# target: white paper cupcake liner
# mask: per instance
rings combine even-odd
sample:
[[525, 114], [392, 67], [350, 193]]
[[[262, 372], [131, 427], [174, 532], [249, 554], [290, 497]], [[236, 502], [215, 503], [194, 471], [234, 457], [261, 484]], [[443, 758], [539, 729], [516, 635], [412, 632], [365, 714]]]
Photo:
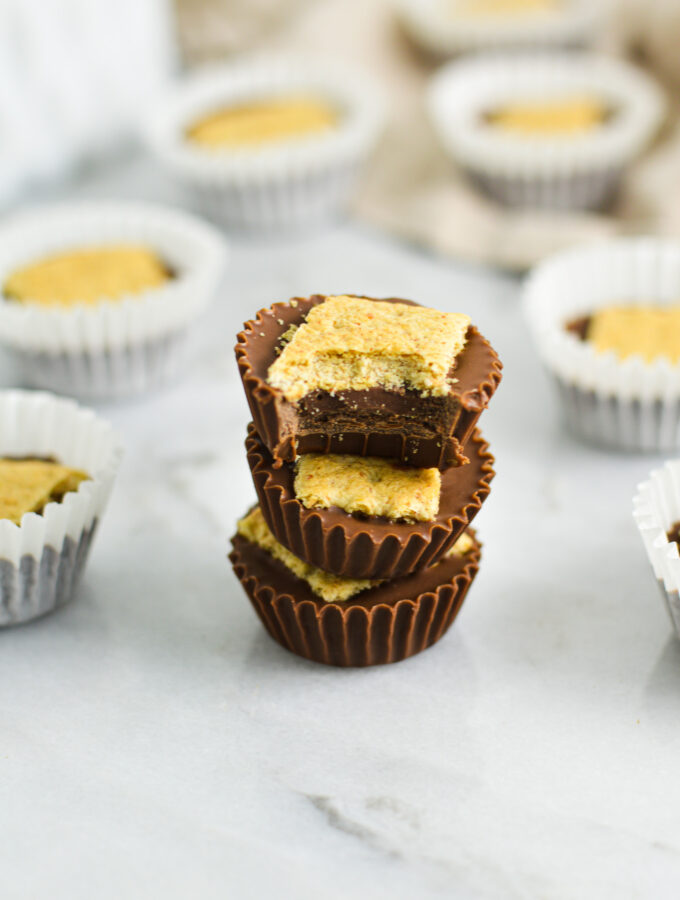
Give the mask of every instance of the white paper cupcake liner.
[[530, 13], [507, 15], [455, 15], [454, 0], [397, 0], [396, 7], [400, 21], [411, 38], [425, 51], [439, 57], [484, 50], [544, 48], [573, 48], [585, 46], [594, 38], [606, 17], [608, 3], [603, 0], [568, 0], [552, 14]]
[[680, 448], [680, 367], [663, 358], [647, 364], [638, 356], [621, 361], [612, 353], [597, 353], [590, 344], [565, 330], [565, 324], [605, 306], [628, 303], [661, 305], [678, 303], [680, 296], [680, 243], [660, 239], [638, 238], [612, 241], [559, 254], [537, 267], [527, 281], [524, 300], [525, 313], [541, 359], [556, 381], [567, 423], [575, 433], [596, 444], [625, 451], [664, 452]]
[[[349, 200], [359, 169], [379, 136], [383, 119], [380, 93], [363, 74], [350, 67], [325, 60], [257, 59], [205, 70], [180, 83], [152, 117], [146, 136], [152, 150], [170, 171], [193, 192], [200, 207], [209, 217], [227, 227], [261, 230], [309, 227], [338, 212]], [[185, 137], [187, 127], [204, 115], [231, 103], [239, 103], [292, 93], [318, 94], [338, 106], [342, 113], [339, 125], [327, 133], [240, 150], [209, 150], [193, 145]]]
[[640, 532], [646, 551], [663, 596], [675, 630], [680, 637], [680, 556], [677, 543], [668, 541], [667, 533], [680, 518], [680, 460], [673, 460], [651, 473], [649, 480], [640, 484], [633, 501], [633, 515]]
[[178, 374], [192, 324], [198, 319], [214, 296], [226, 262], [226, 245], [217, 231], [185, 213], [156, 206], [131, 203], [84, 203], [48, 207], [20, 215], [0, 228], [0, 285], [14, 269], [52, 253], [108, 243], [134, 242], [154, 250], [172, 270], [175, 277], [162, 286], [118, 300], [105, 300], [93, 306], [77, 305], [64, 309], [42, 307], [37, 304], [19, 303], [0, 297], [0, 341], [18, 366], [24, 384], [91, 399], [110, 399], [157, 388]]
[[6, 519], [0, 521], [0, 626], [19, 624], [46, 614], [71, 599], [86, 561], [94, 532], [104, 512], [121, 458], [121, 449], [110, 425], [90, 411], [78, 406], [73, 402], [50, 394], [18, 391], [0, 391], [0, 457], [15, 456], [54, 457], [64, 464], [87, 472], [92, 479], [82, 483], [76, 492], [69, 492], [60, 503], [48, 503], [42, 514], [26, 513], [19, 527]]
[[[433, 77], [428, 90], [428, 106], [432, 122], [446, 151], [488, 193], [498, 201], [511, 206], [567, 210], [603, 208], [613, 197], [626, 168], [646, 146], [662, 122], [666, 103], [661, 91], [647, 75], [623, 61], [586, 54], [542, 54], [502, 55], [449, 64]], [[506, 132], [485, 123], [484, 114], [500, 105], [520, 99], [542, 99], [575, 94], [600, 96], [614, 111], [610, 121], [589, 133], [577, 136], [533, 139]]]

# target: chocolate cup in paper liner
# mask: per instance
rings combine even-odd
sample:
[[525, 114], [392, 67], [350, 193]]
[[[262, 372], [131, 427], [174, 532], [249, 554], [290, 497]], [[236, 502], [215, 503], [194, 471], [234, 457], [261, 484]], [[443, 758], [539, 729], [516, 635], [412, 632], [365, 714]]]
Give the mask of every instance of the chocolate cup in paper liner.
[[396, 9], [400, 22], [410, 37], [425, 51], [440, 58], [477, 51], [583, 47], [594, 39], [602, 23], [605, 4], [592, 0], [567, 0], [549, 14], [527, 12], [508, 15], [475, 15], [455, 14], [453, 2], [448, 5], [440, 0], [397, 0]]
[[[339, 212], [347, 204], [361, 168], [380, 135], [383, 122], [383, 103], [378, 90], [366, 76], [345, 65], [329, 59], [255, 58], [212, 68], [187, 79], [161, 102], [145, 134], [151, 149], [168, 170], [186, 186], [206, 215], [227, 228], [267, 231], [289, 229], [307, 229]], [[337, 126], [324, 133], [234, 150], [209, 150], [192, 144], [186, 137], [187, 129], [202, 117], [221, 108], [293, 93], [318, 96], [335, 105], [341, 114]]]
[[494, 476], [493, 458], [479, 432], [475, 433], [465, 447], [471, 461], [467, 465], [446, 470], [442, 475], [440, 509], [433, 522], [396, 523], [384, 518], [353, 516], [340, 509], [308, 509], [296, 498], [294, 488], [294, 468], [292, 464], [274, 467], [272, 458], [250, 424], [246, 444], [247, 456], [263, 515], [275, 538], [300, 559], [320, 569], [345, 578], [388, 580], [405, 576], [439, 561], [473, 520], [490, 491], [490, 483]]
[[567, 425], [576, 435], [599, 446], [630, 452], [672, 452], [680, 448], [680, 367], [662, 357], [648, 364], [637, 356], [621, 360], [612, 352], [598, 354], [591, 344], [566, 328], [567, 323], [590, 315], [599, 308], [630, 303], [638, 305], [675, 305], [680, 297], [680, 243], [664, 239], [635, 238], [614, 240], [557, 254], [537, 267], [527, 281], [524, 293], [525, 316], [539, 354], [555, 385]]
[[[445, 150], [483, 191], [506, 206], [561, 211], [594, 210], [606, 207], [614, 198], [625, 170], [646, 147], [663, 121], [666, 105], [662, 91], [647, 74], [620, 60], [587, 54], [556, 54], [497, 55], [449, 64], [435, 74], [428, 88], [428, 114]], [[564, 95], [592, 96], [601, 99], [611, 112], [606, 122], [584, 134], [538, 138], [521, 136], [487, 124], [486, 113], [505, 104], [534, 98], [543, 99]]]
[[396, 662], [421, 652], [443, 637], [457, 615], [478, 569], [481, 552], [479, 543], [464, 557], [452, 556], [413, 575], [376, 586], [343, 603], [326, 603], [312, 592], [309, 585], [256, 545], [237, 534], [232, 540], [233, 549], [230, 556], [233, 568], [262, 623], [271, 636], [286, 649], [309, 660], [330, 665], [360, 667]]
[[[409, 435], [404, 416], [399, 412], [399, 427], [389, 432], [373, 430], [364, 423], [347, 423], [334, 434], [295, 429], [295, 405], [285, 399], [282, 392], [267, 383], [269, 366], [274, 362], [281, 337], [291, 326], [300, 324], [311, 308], [326, 300], [325, 295], [313, 295], [307, 298], [296, 298], [259, 311], [254, 319], [247, 322], [238, 337], [235, 352], [244, 388], [257, 433], [274, 458], [276, 465], [293, 460], [300, 454], [313, 452], [346, 454], [392, 458], [409, 465], [444, 469], [466, 463], [463, 446], [471, 435], [481, 414], [487, 406], [501, 380], [502, 366], [493, 348], [474, 327], [469, 328], [467, 344], [457, 361], [455, 397], [460, 405], [460, 413], [449, 434], [443, 435], [434, 429], [424, 435], [421, 421], [413, 420], [413, 433]], [[391, 392], [382, 391], [383, 407], [391, 402]], [[398, 298], [384, 298], [388, 301], [418, 305]], [[362, 402], [361, 392], [354, 392], [356, 405]], [[421, 405], [426, 401], [416, 398]]]
[[42, 616], [69, 601], [73, 596], [86, 561], [95, 531], [104, 512], [121, 458], [121, 449], [110, 425], [92, 412], [66, 400], [47, 393], [15, 391], [0, 391], [0, 457], [19, 457], [54, 458], [66, 465], [87, 472], [91, 477], [59, 502], [49, 503], [40, 514], [26, 512], [19, 526], [6, 519], [0, 521], [0, 627], [20, 624]]
[[668, 533], [680, 520], [680, 460], [673, 460], [665, 463], [663, 467], [651, 472], [648, 480], [640, 484], [633, 501], [633, 515], [675, 631], [680, 638], [680, 555], [677, 542], [668, 540]]
[[222, 237], [213, 229], [193, 217], [173, 209], [133, 203], [94, 202], [52, 206], [18, 216], [0, 228], [0, 285], [14, 269], [51, 254], [98, 245], [128, 243], [139, 244], [158, 254], [173, 276], [164, 284], [144, 292], [113, 300], [106, 298], [93, 305], [76, 304], [62, 309], [0, 297], [0, 339], [24, 384], [86, 399], [112, 399], [153, 390], [176, 379], [184, 371], [193, 325], [214, 297], [225, 264], [227, 249]]

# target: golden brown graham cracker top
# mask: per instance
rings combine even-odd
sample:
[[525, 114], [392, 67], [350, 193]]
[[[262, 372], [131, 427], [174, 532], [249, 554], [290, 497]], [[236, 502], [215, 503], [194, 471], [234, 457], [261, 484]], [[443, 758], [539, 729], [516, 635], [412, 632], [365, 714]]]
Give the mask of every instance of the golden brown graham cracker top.
[[163, 284], [173, 276], [155, 252], [143, 246], [121, 244], [77, 249], [51, 255], [35, 261], [12, 272], [6, 280], [3, 289], [5, 296], [13, 300], [55, 307], [64, 307], [80, 303], [91, 305], [104, 300], [116, 300], [128, 295], [140, 293]]
[[396, 521], [432, 521], [438, 513], [441, 487], [440, 470], [433, 468], [422, 469], [400, 465], [387, 459], [333, 454], [304, 454], [297, 461], [295, 483], [295, 495], [306, 508], [322, 508], [337, 507], [349, 513], [383, 517]]
[[461, 16], [479, 18], [512, 18], [530, 15], [549, 15], [559, 11], [564, 5], [564, 0], [449, 0], [449, 9], [451, 14], [457, 17]]
[[0, 519], [8, 519], [20, 526], [23, 514], [30, 512], [41, 512], [49, 502], [62, 500], [66, 493], [76, 491], [81, 482], [90, 478], [87, 474], [55, 462], [32, 459], [0, 459]]
[[305, 322], [296, 329], [269, 370], [268, 382], [281, 391], [287, 400], [295, 402], [314, 390], [332, 392], [380, 387], [390, 390], [413, 389], [427, 396], [445, 396], [451, 389], [450, 371], [459, 353], [464, 349], [470, 320], [466, 314], [444, 313], [423, 307], [340, 295], [330, 297], [311, 309]]
[[609, 118], [610, 109], [603, 101], [596, 97], [583, 95], [541, 100], [514, 101], [491, 110], [486, 117], [486, 121], [496, 128], [525, 137], [567, 137], [584, 133], [600, 126]]
[[195, 122], [187, 131], [188, 140], [209, 149], [238, 149], [257, 146], [271, 142], [307, 136], [327, 131], [336, 126], [339, 116], [338, 111], [324, 99], [311, 96], [289, 96], [236, 104], [220, 109]]
[[634, 355], [639, 355], [647, 362], [651, 362], [660, 357], [664, 357], [674, 364], [680, 363], [680, 304], [670, 306], [650, 305], [622, 305], [605, 307], [594, 312], [589, 319], [587, 331], [587, 339], [598, 352], [613, 351], [619, 358], [624, 359]]

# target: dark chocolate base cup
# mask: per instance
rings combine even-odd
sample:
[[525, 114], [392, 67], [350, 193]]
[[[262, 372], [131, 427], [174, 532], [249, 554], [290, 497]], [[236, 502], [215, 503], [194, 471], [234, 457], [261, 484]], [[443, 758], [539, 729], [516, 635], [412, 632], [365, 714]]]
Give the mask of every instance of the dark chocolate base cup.
[[276, 467], [273, 460], [251, 423], [246, 442], [247, 456], [263, 516], [276, 539], [299, 558], [318, 568], [342, 577], [377, 580], [402, 577], [438, 561], [473, 520], [490, 491], [490, 483], [494, 476], [493, 457], [478, 430], [464, 447], [471, 461], [465, 466], [447, 469], [442, 475], [440, 510], [433, 522], [396, 523], [384, 518], [354, 516], [340, 509], [308, 509], [296, 498], [294, 490], [294, 465], [289, 463]]
[[[238, 336], [235, 351], [246, 395], [256, 429], [278, 465], [308, 452], [337, 453], [392, 458], [409, 465], [444, 469], [466, 462], [463, 447], [501, 380], [501, 363], [492, 347], [473, 326], [469, 328], [466, 347], [459, 356], [453, 374], [457, 379], [448, 398], [424, 398], [414, 391], [392, 392], [380, 389], [339, 392], [333, 395], [318, 391], [295, 404], [286, 400], [282, 393], [267, 382], [268, 369], [275, 360], [282, 335], [293, 325], [300, 325], [310, 309], [327, 299], [321, 294], [307, 298], [297, 298], [259, 311]], [[388, 302], [415, 304], [411, 301], [387, 298]]]
[[435, 565], [408, 577], [376, 586], [343, 603], [327, 603], [314, 594], [308, 584], [256, 545], [237, 534], [232, 540], [233, 548], [230, 557], [234, 570], [266, 630], [283, 647], [304, 658], [329, 665], [361, 667], [396, 662], [414, 655], [434, 644], [445, 634], [457, 615], [478, 569], [481, 552], [479, 543], [464, 557], [452, 556]]

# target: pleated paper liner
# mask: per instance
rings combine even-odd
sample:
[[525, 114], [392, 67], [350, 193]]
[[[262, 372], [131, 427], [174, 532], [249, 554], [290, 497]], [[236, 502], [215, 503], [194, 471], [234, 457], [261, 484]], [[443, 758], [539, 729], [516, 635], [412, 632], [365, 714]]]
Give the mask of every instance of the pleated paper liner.
[[0, 626], [15, 625], [42, 616], [69, 601], [73, 596], [88, 555], [93, 536], [104, 512], [121, 458], [121, 449], [110, 425], [90, 411], [78, 406], [74, 402], [45, 393], [2, 390], [0, 394], [0, 457], [21, 457], [54, 458], [65, 465], [87, 472], [91, 479], [81, 483], [77, 491], [67, 493], [61, 501], [47, 504], [42, 513], [25, 513], [19, 526], [7, 519], [0, 520]]
[[451, 556], [437, 564], [405, 578], [383, 583], [341, 603], [327, 603], [314, 594], [308, 585], [266, 552], [237, 534], [232, 540], [233, 548], [230, 557], [234, 570], [262, 623], [270, 635], [286, 649], [309, 660], [330, 665], [360, 667], [397, 662], [421, 652], [436, 642], [445, 634], [457, 615], [478, 569], [481, 552], [479, 542], [463, 557]]
[[[626, 169], [647, 146], [663, 120], [666, 104], [662, 91], [648, 75], [623, 61], [592, 54], [497, 54], [449, 64], [435, 74], [428, 89], [429, 115], [445, 150], [486, 193], [504, 205], [553, 210], [583, 210], [603, 208], [613, 199]], [[612, 113], [602, 125], [581, 134], [540, 138], [518, 135], [487, 125], [486, 113], [505, 104], [530, 99], [544, 100], [566, 96], [599, 97]]]
[[469, 464], [443, 471], [439, 513], [433, 522], [395, 523], [383, 518], [354, 516], [339, 509], [308, 509], [296, 498], [294, 488], [294, 468], [292, 464], [274, 467], [272, 458], [250, 423], [246, 444], [247, 455], [263, 516], [276, 539], [299, 558], [318, 568], [342, 577], [361, 579], [395, 579], [436, 563], [443, 556], [472, 521], [490, 492], [490, 483], [494, 476], [493, 457], [478, 430], [464, 448], [471, 459]]
[[155, 252], [172, 271], [173, 277], [160, 286], [115, 300], [103, 296], [96, 305], [77, 304], [64, 308], [22, 303], [0, 296], [0, 341], [13, 360], [23, 384], [92, 400], [120, 398], [156, 389], [174, 379], [185, 368], [187, 345], [193, 326], [213, 299], [227, 259], [227, 247], [219, 233], [193, 216], [171, 208], [128, 202], [89, 202], [52, 205], [20, 214], [0, 227], [0, 286], [15, 269], [55, 253], [107, 244], [140, 244]]
[[[343, 426], [343, 430], [330, 436], [320, 432], [294, 432], [289, 423], [295, 406], [287, 401], [281, 392], [267, 383], [268, 369], [275, 359], [281, 336], [293, 325], [299, 325], [310, 310], [327, 298], [323, 294], [305, 298], [296, 298], [259, 311], [254, 319], [245, 323], [244, 329], [238, 336], [235, 351], [244, 388], [256, 429], [277, 464], [295, 459], [297, 454], [312, 452], [349, 454], [392, 458], [417, 467], [436, 467], [442, 469], [465, 462], [462, 445], [466, 442], [500, 382], [502, 366], [495, 351], [473, 326], [469, 330], [466, 348], [460, 356], [456, 370], [457, 390], [462, 410], [450, 434], [433, 433], [424, 436], [416, 430], [409, 436], [408, 427], [397, 429], [392, 433], [367, 429], [360, 425], [353, 429]], [[415, 305], [411, 301], [388, 297], [390, 301]]]
[[677, 542], [669, 540], [668, 534], [680, 521], [680, 460], [675, 459], [665, 463], [663, 467], [651, 472], [648, 480], [639, 485], [633, 503], [633, 514], [672, 623], [676, 632], [680, 637], [680, 554]]
[[426, 52], [440, 58], [460, 54], [482, 51], [560, 49], [571, 49], [587, 45], [596, 35], [605, 17], [605, 4], [599, 0], [565, 0], [553, 10], [517, 11], [508, 14], [488, 12], [476, 13], [457, 9], [454, 0], [397, 0], [396, 9], [400, 22], [409, 36]]
[[648, 363], [638, 355], [621, 360], [613, 352], [598, 353], [587, 340], [583, 340], [565, 327], [570, 322], [588, 316], [602, 307], [614, 305], [676, 305], [680, 300], [680, 242], [651, 238], [627, 238], [563, 252], [545, 261], [533, 272], [526, 285], [524, 307], [528, 325], [543, 363], [556, 383], [565, 419], [574, 433], [595, 444], [613, 449], [636, 452], [671, 452], [680, 448], [680, 366], [662, 357]]
[[[361, 168], [378, 139], [383, 123], [383, 101], [379, 90], [365, 73], [357, 72], [356, 67], [324, 58], [266, 58], [262, 56], [210, 67], [184, 79], [159, 104], [147, 129], [147, 140], [156, 156], [195, 196], [206, 215], [226, 227], [254, 231], [307, 229], [330, 217], [348, 203]], [[209, 150], [192, 144], [186, 137], [187, 129], [198, 119], [221, 108], [288, 95], [320, 96], [342, 112], [337, 126], [324, 133], [232, 150]]]

